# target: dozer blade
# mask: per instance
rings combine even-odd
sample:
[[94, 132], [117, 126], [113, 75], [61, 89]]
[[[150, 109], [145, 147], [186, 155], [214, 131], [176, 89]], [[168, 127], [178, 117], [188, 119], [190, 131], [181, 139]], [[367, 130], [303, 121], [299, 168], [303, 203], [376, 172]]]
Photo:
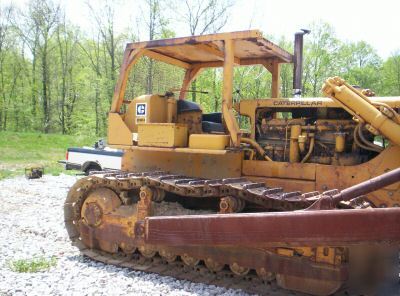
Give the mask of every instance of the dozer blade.
[[161, 217], [147, 217], [144, 222], [139, 222], [136, 228], [137, 232], [143, 236], [146, 243], [160, 245], [180, 246], [189, 245], [284, 245], [298, 246], [305, 245], [315, 246], [323, 244], [332, 246], [349, 245], [369, 243], [383, 243], [400, 244], [400, 208], [348, 209], [340, 209], [325, 210], [334, 207], [341, 201], [345, 201], [400, 181], [400, 168], [399, 168], [372, 179], [345, 189], [333, 196], [321, 196], [308, 210], [302, 211], [270, 213], [231, 214]]
[[400, 208], [381, 209], [306, 211], [271, 213], [201, 215], [191, 216], [151, 217], [145, 219], [144, 233], [145, 242], [150, 244], [175, 246], [194, 245], [287, 245], [300, 246], [307, 245], [314, 246], [323, 245], [336, 246], [366, 243], [386, 242], [400, 244]]

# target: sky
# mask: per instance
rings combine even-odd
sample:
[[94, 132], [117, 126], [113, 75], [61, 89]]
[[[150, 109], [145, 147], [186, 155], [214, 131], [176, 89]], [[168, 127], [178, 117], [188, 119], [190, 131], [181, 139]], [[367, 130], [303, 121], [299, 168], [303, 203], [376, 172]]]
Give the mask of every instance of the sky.
[[[400, 49], [400, 26], [398, 22], [400, 11], [400, 0], [381, 0], [377, 1], [367, 0], [337, 0], [333, 1], [313, 0], [290, 1], [274, 0], [236, 0], [236, 5], [231, 9], [229, 20], [223, 31], [227, 32], [231, 31], [253, 29], [259, 29], [268, 35], [281, 36], [292, 39], [295, 32], [302, 28], [307, 28], [309, 24], [315, 21], [324, 21], [329, 23], [334, 27], [337, 38], [346, 41], [357, 41], [364, 40], [373, 46], [381, 57], [386, 58], [396, 51]], [[66, 10], [67, 18], [73, 23], [78, 25], [84, 30], [89, 31], [91, 26], [90, 13], [84, 0], [62, 0]], [[119, 16], [116, 23], [117, 30], [121, 30], [129, 25], [134, 28], [136, 19], [140, 19], [141, 10], [138, 8], [140, 1], [136, 0], [115, 0], [116, 4], [121, 9], [117, 9]], [[179, 25], [174, 28], [178, 36], [184, 36], [188, 33]], [[22, 8], [28, 0], [10, 0]], [[91, 0], [95, 4], [97, 0]], [[144, 35], [140, 39], [145, 40]]]
[[293, 34], [301, 28], [307, 28], [307, 25], [315, 21], [321, 20], [330, 23], [334, 28], [338, 38], [344, 41], [356, 41], [363, 40], [368, 42], [377, 50], [379, 55], [385, 58], [395, 51], [400, 49], [400, 26], [398, 22], [400, 10], [400, 1], [396, 0], [381, 0], [377, 1], [365, 0], [334, 0], [334, 1], [312, 0], [287, 1], [277, 0], [273, 1], [269, 0], [242, 0], [232, 13], [233, 19], [228, 28], [234, 30], [249, 27], [249, 21], [254, 14], [252, 28], [260, 28], [264, 33], [275, 35], [283, 35], [288, 38], [292, 38]]

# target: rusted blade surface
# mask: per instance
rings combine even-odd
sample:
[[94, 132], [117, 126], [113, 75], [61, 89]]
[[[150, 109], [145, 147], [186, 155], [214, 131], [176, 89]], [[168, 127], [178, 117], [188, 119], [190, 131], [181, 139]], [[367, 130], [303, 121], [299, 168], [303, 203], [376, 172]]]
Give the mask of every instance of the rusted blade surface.
[[145, 223], [145, 242], [152, 244], [177, 246], [190, 245], [266, 245], [270, 244], [289, 245], [350, 245], [354, 244], [386, 242], [400, 244], [400, 208], [389, 208], [388, 209], [336, 210], [265, 213], [239, 214], [225, 214], [164, 217], [147, 217]]

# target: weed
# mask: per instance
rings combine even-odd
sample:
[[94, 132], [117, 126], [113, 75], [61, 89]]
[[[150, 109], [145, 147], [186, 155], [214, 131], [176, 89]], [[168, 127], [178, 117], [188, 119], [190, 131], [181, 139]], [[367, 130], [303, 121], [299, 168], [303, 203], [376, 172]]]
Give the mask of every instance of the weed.
[[16, 174], [16, 172], [12, 170], [4, 169], [5, 170], [0, 169], [0, 180], [3, 179], [15, 176]]
[[8, 265], [11, 270], [15, 272], [24, 273], [31, 273], [36, 272], [45, 271], [49, 269], [57, 264], [57, 260], [54, 256], [50, 258], [40, 257], [39, 257], [31, 259], [21, 259], [8, 262]]

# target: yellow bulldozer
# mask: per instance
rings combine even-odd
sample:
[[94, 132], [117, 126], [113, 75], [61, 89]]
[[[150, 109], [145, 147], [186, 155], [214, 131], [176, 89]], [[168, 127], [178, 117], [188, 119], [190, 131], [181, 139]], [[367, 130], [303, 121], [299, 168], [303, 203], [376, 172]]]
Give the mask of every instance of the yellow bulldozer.
[[[241, 288], [251, 292], [264, 294], [275, 282], [280, 288], [318, 295], [328, 295], [345, 289], [352, 280], [368, 269], [359, 267], [376, 251], [371, 246], [391, 246], [397, 248], [400, 241], [400, 97], [370, 97], [372, 92], [354, 87], [339, 77], [328, 78], [323, 86], [324, 98], [301, 98], [302, 53], [303, 33], [296, 33], [294, 56], [263, 37], [259, 30], [244, 31], [131, 43], [127, 44], [109, 115], [108, 145], [124, 150], [121, 170], [94, 172], [89, 176], [78, 180], [70, 190], [65, 203], [65, 224], [72, 242], [87, 256], [106, 263], [203, 282]], [[180, 93], [148, 94], [128, 99], [125, 94], [130, 70], [142, 56], [185, 69], [185, 73]], [[271, 98], [242, 100], [236, 103], [232, 100], [234, 67], [262, 65], [272, 74]], [[221, 67], [223, 80], [221, 112], [205, 114], [199, 104], [184, 100], [193, 81], [205, 68]], [[294, 98], [280, 98], [280, 66], [284, 63], [294, 63]], [[240, 129], [238, 116], [249, 118], [250, 130]], [[362, 287], [366, 279], [357, 281]]]

